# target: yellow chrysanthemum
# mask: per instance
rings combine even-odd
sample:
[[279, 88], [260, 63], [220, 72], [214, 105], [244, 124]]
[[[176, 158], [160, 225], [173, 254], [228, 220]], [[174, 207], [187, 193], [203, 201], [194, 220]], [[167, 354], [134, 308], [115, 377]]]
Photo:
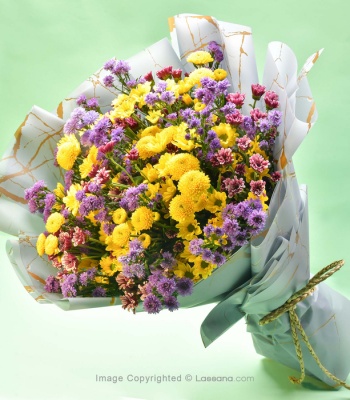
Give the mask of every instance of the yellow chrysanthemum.
[[169, 160], [167, 168], [168, 172], [174, 180], [178, 180], [187, 172], [193, 170], [200, 170], [200, 165], [199, 160], [191, 154], [184, 153], [180, 153], [175, 155]]
[[191, 97], [188, 93], [185, 93], [182, 97], [182, 101], [187, 105], [191, 105], [193, 103], [193, 99]]
[[78, 200], [76, 198], [76, 192], [82, 189], [81, 185], [77, 184], [73, 184], [73, 186], [72, 184], [67, 192], [67, 195], [63, 198], [63, 202], [65, 203], [67, 209], [75, 216], [77, 215], [80, 204]]
[[51, 234], [49, 235], [48, 235], [45, 241], [45, 253], [48, 255], [53, 255], [58, 253], [58, 238], [55, 236]]
[[209, 52], [203, 51], [196, 51], [189, 55], [186, 60], [187, 62], [192, 63], [196, 65], [203, 65], [214, 61], [212, 56]]
[[208, 196], [208, 203], [205, 208], [209, 211], [213, 213], [215, 213], [222, 210], [226, 205], [226, 199], [227, 197], [225, 192], [217, 192], [215, 189], [214, 192]]
[[131, 217], [131, 221], [134, 228], [135, 228], [136, 232], [139, 232], [143, 230], [147, 230], [151, 228], [153, 224], [154, 220], [154, 216], [152, 210], [151, 210], [144, 206], [137, 208], [133, 213]]
[[176, 266], [174, 268], [174, 272], [176, 276], [181, 277], [179, 278], [186, 277], [192, 279], [194, 278], [193, 269], [189, 264], [184, 262], [178, 261]]
[[176, 129], [175, 133], [173, 137], [172, 144], [185, 151], [186, 151], [190, 152], [195, 146], [194, 141], [186, 138], [187, 132], [187, 128], [188, 128], [187, 124], [183, 123], [180, 124], [180, 125], [176, 127]]
[[179, 230], [178, 237], [179, 237], [186, 240], [191, 240], [197, 237], [202, 231], [199, 225], [198, 224], [197, 220], [193, 219], [189, 219], [182, 222], [179, 222], [176, 226]]
[[164, 129], [157, 133], [156, 136], [157, 141], [161, 144], [163, 151], [167, 145], [172, 142], [173, 138], [177, 133], [181, 128], [182, 130], [183, 125], [184, 125], [188, 126], [184, 123], [179, 126], [171, 126]]
[[78, 271], [80, 272], [89, 270], [89, 269], [97, 267], [99, 264], [99, 262], [98, 261], [87, 257], [86, 254], [82, 254], [83, 259], [80, 262], [78, 266]]
[[113, 243], [120, 247], [124, 246], [128, 243], [131, 231], [129, 226], [126, 222], [116, 226], [113, 231], [112, 235], [112, 239]]
[[169, 153], [164, 153], [160, 158], [158, 162], [154, 167], [159, 173], [159, 176], [162, 177], [167, 175], [168, 173], [168, 167], [169, 161], [175, 156]]
[[113, 212], [112, 218], [114, 223], [118, 225], [122, 224], [122, 223], [126, 222], [127, 218], [127, 214], [125, 210], [123, 208], [119, 208]]
[[151, 243], [151, 239], [150, 235], [149, 235], [145, 233], [141, 234], [138, 238], [138, 240], [140, 240], [144, 249], [148, 248]]
[[58, 231], [64, 223], [65, 222], [65, 218], [60, 214], [61, 213], [55, 212], [48, 217], [46, 224], [46, 230], [50, 233], [54, 233]]
[[136, 101], [132, 98], [129, 96], [125, 94], [120, 94], [112, 103], [113, 104], [114, 108], [109, 115], [109, 117], [112, 122], [116, 119], [123, 118], [127, 118], [131, 116], [133, 114]]
[[159, 191], [160, 185], [159, 183], [153, 184], [148, 183], [147, 188], [146, 195], [151, 199], [155, 197]]
[[56, 155], [57, 163], [63, 168], [67, 170], [71, 170], [77, 158], [81, 154], [81, 150], [79, 142], [74, 135], [66, 135], [58, 142], [57, 146], [58, 150]]
[[207, 77], [214, 79], [214, 74], [212, 70], [208, 68], [198, 68], [190, 73], [189, 77], [189, 81], [193, 83], [194, 84], [200, 84], [200, 82], [202, 78]]
[[154, 111], [153, 112], [152, 110], [148, 112], [148, 117], [147, 115], [146, 119], [153, 124], [156, 124], [158, 122], [159, 118], [163, 116], [162, 112], [160, 110]]
[[215, 265], [212, 264], [205, 261], [199, 256], [198, 256], [194, 262], [193, 271], [194, 275], [198, 278], [200, 278], [205, 279], [209, 277], [214, 269], [215, 269]]
[[159, 132], [162, 130], [157, 126], [155, 125], [146, 128], [140, 132], [140, 139], [141, 137], [150, 136], [154, 136]]
[[39, 256], [43, 256], [45, 252], [45, 245], [46, 237], [42, 232], [38, 237], [36, 244], [36, 249]]
[[137, 102], [140, 108], [141, 107], [145, 105], [144, 97], [151, 91], [151, 82], [146, 82], [143, 84], [138, 84], [136, 88], [133, 88], [130, 92], [129, 96]]
[[193, 199], [189, 196], [183, 195], [176, 195], [171, 201], [169, 207], [169, 212], [171, 217], [176, 221], [181, 222], [189, 219], [194, 218], [195, 206]]
[[161, 184], [161, 187], [159, 191], [162, 195], [162, 197], [165, 203], [169, 203], [174, 196], [176, 192], [176, 187], [171, 179], [167, 179], [164, 183]]
[[139, 155], [140, 158], [144, 160], [153, 156], [161, 152], [165, 149], [166, 145], [160, 142], [157, 137], [149, 136], [145, 136], [138, 141], [135, 147], [138, 151]]
[[218, 81], [220, 81], [226, 78], [227, 74], [227, 72], [223, 69], [217, 69], [215, 70], [214, 71], [214, 79]]
[[210, 180], [208, 176], [201, 171], [188, 171], [181, 177], [178, 184], [178, 188], [181, 193], [186, 195], [191, 196], [195, 199], [198, 199], [200, 195], [207, 192], [210, 187]]
[[142, 174], [148, 182], [153, 182], [158, 179], [159, 175], [159, 173], [152, 165], [148, 163], [141, 171]]
[[[195, 81], [191, 80], [189, 77], [185, 77], [184, 79], [178, 82], [178, 90], [179, 94], [185, 94], [190, 91], [195, 84]], [[189, 101], [189, 99], [187, 96], [187, 100]], [[188, 103], [191, 104], [191, 103], [192, 102]]]
[[97, 157], [98, 151], [97, 147], [93, 145], [90, 149], [88, 154], [86, 158], [84, 158], [83, 162], [79, 167], [80, 174], [82, 179], [86, 178], [91, 171], [93, 167], [94, 164], [97, 163]]
[[201, 211], [205, 208], [208, 203], [208, 194], [206, 193], [204, 193], [200, 195], [199, 196], [196, 200], [195, 198], [195, 211], [197, 212]]
[[238, 135], [235, 128], [233, 128], [230, 124], [224, 123], [220, 123], [219, 125], [212, 128], [212, 130], [216, 132], [220, 141], [221, 146], [224, 148], [228, 148], [233, 146]]
[[62, 199], [65, 195], [65, 190], [63, 185], [59, 182], [58, 182], [56, 187], [53, 191], [53, 192], [56, 196], [58, 198]]
[[109, 257], [105, 257], [101, 258], [100, 263], [99, 263], [101, 267], [104, 274], [105, 275], [109, 276], [113, 276], [118, 270], [118, 269], [115, 263], [114, 264], [114, 259], [108, 256]]

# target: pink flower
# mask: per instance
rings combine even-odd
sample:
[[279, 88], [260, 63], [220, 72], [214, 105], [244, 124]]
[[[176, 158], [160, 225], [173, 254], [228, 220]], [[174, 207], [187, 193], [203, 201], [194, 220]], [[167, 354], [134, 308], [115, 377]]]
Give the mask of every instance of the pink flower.
[[271, 174], [272, 181], [273, 180], [275, 182], [279, 181], [280, 180], [282, 176], [280, 172], [278, 171], [277, 171]]
[[111, 172], [104, 167], [100, 169], [99, 169], [96, 174], [93, 180], [95, 182], [101, 184], [103, 184], [107, 182], [109, 178], [109, 172]]
[[132, 148], [126, 157], [130, 160], [137, 160], [139, 158], [139, 154], [137, 149], [135, 148], [133, 148], [133, 150]]
[[157, 77], [160, 79], [165, 80], [171, 77], [172, 75], [172, 66], [168, 66], [156, 72]]
[[62, 263], [60, 262], [58, 257], [56, 256], [58, 255], [54, 255], [52, 256], [48, 256], [49, 259], [52, 264], [55, 268], [60, 268], [62, 267]]
[[231, 124], [232, 125], [240, 125], [243, 121], [243, 115], [237, 110], [236, 110], [231, 114], [226, 115], [226, 119], [227, 123]]
[[265, 189], [265, 183], [263, 180], [259, 180], [257, 181], [251, 181], [250, 183], [250, 187], [253, 194], [257, 196], [261, 196], [263, 193]]
[[77, 272], [78, 260], [76, 256], [65, 251], [63, 256], [62, 257], [61, 261], [63, 266], [66, 271], [70, 271]]
[[253, 169], [261, 173], [262, 172], [267, 168], [268, 168], [270, 164], [269, 161], [264, 159], [259, 153], [252, 155], [249, 159], [250, 165]]
[[264, 98], [267, 109], [273, 109], [278, 107], [279, 105], [278, 99], [278, 95], [273, 91], [267, 91]]
[[228, 101], [235, 104], [237, 108], [241, 108], [243, 106], [245, 98], [245, 94], [242, 94], [238, 92], [234, 93], [231, 93], [226, 96], [227, 101]]
[[61, 232], [58, 237], [59, 243], [59, 248], [61, 251], [65, 251], [70, 249], [72, 246], [72, 238], [70, 233], [66, 232]]
[[130, 127], [131, 128], [133, 129], [134, 128], [138, 125], [138, 122], [131, 117], [127, 117], [129, 118], [125, 118], [125, 121]]
[[228, 197], [231, 198], [235, 195], [243, 191], [245, 187], [245, 184], [243, 178], [237, 178], [236, 176], [232, 179], [228, 178], [223, 181], [223, 183], [228, 194]]
[[181, 80], [182, 70], [180, 69], [176, 69], [172, 71], [172, 75], [175, 81], [179, 80], [180, 78]]
[[237, 164], [235, 169], [235, 173], [238, 175], [244, 175], [245, 173], [245, 164]]
[[86, 240], [86, 237], [84, 231], [80, 228], [76, 226], [74, 229], [72, 240], [73, 245], [76, 246], [83, 244], [85, 244]]
[[240, 150], [245, 151], [250, 147], [251, 141], [246, 135], [236, 140], [238, 147]]
[[266, 87], [259, 84], [252, 84], [251, 86], [252, 92], [252, 96], [254, 100], [259, 100], [264, 93], [265, 93]]
[[122, 308], [128, 310], [128, 311], [132, 310], [134, 311], [138, 304], [138, 302], [135, 294], [128, 292], [126, 292], [124, 296], [120, 296], [120, 297], [122, 304]]
[[115, 141], [112, 141], [108, 142], [108, 143], [104, 145], [99, 147], [98, 149], [101, 153], [105, 153], [104, 154], [112, 151], [114, 147], [114, 146], [116, 143]]
[[148, 72], [145, 76], [144, 74], [144, 79], [147, 81], [152, 82], [154, 80], [153, 75], [151, 70], [150, 72]]
[[267, 116], [267, 114], [262, 112], [262, 111], [256, 108], [252, 110], [251, 109], [250, 114], [252, 118], [255, 122], [259, 120], [259, 119], [266, 118]]
[[233, 159], [232, 154], [232, 150], [229, 148], [226, 149], [222, 148], [210, 159], [211, 163], [215, 166], [224, 165], [228, 165], [232, 163]]

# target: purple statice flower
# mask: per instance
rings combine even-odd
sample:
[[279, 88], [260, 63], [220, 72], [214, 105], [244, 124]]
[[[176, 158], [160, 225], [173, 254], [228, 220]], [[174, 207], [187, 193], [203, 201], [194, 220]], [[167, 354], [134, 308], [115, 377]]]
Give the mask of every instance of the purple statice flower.
[[171, 113], [167, 115], [167, 119], [172, 120], [176, 120], [177, 118], [177, 113], [175, 112], [173, 113]]
[[191, 117], [193, 118], [190, 118], [187, 122], [189, 129], [198, 128], [196, 127], [200, 126], [200, 122], [201, 123], [200, 119], [196, 117]]
[[86, 112], [84, 108], [80, 107], [76, 107], [73, 111], [70, 116], [70, 117], [65, 124], [63, 129], [64, 133], [69, 134], [73, 134], [83, 127], [84, 126], [81, 120], [84, 116]]
[[207, 89], [201, 88], [199, 89], [197, 89], [195, 93], [196, 98], [202, 102], [203, 103], [207, 105], [211, 104], [215, 99], [215, 93], [214, 93]]
[[109, 60], [105, 63], [103, 69], [109, 71], [113, 71], [114, 67], [115, 69], [116, 64], [116, 60], [115, 59], [111, 59]]
[[118, 60], [114, 66], [113, 65], [112, 72], [116, 75], [127, 74], [130, 70], [131, 68], [129, 64], [126, 61], [120, 60], [119, 61]]
[[222, 60], [223, 62], [224, 57], [223, 53], [220, 47], [215, 41], [211, 41], [208, 46], [208, 50], [214, 55], [214, 58], [217, 63], [220, 63]]
[[151, 92], [147, 94], [146, 93], [145, 100], [144, 98], [146, 104], [149, 106], [153, 106], [159, 99], [159, 98], [158, 94]]
[[88, 215], [91, 211], [96, 210], [102, 209], [104, 205], [104, 201], [103, 197], [98, 197], [94, 195], [83, 198], [79, 208], [79, 213], [84, 217]]
[[86, 196], [85, 192], [84, 190], [80, 190], [76, 192], [75, 197], [77, 200], [81, 202]]
[[195, 111], [191, 108], [187, 108], [183, 110], [180, 110], [180, 112], [179, 112], [181, 116], [185, 121], [186, 122], [190, 119], [195, 116]]
[[87, 129], [83, 134], [80, 139], [81, 144], [88, 147], [92, 145], [92, 142], [90, 140], [90, 135], [92, 131], [89, 129]]
[[145, 310], [146, 311], [151, 314], [155, 314], [160, 312], [162, 309], [162, 304], [158, 297], [153, 294], [150, 294], [145, 297], [143, 305]]
[[168, 310], [172, 312], [178, 309], [179, 307], [179, 303], [176, 297], [172, 296], [168, 296], [164, 298], [164, 305]]
[[200, 113], [201, 117], [203, 117], [207, 118], [207, 121], [206, 121], [209, 125], [210, 121], [209, 117], [211, 116], [211, 106], [209, 105], [207, 105], [204, 109], [199, 112], [199, 115]]
[[217, 136], [216, 138], [211, 141], [210, 140], [209, 147], [212, 151], [215, 151], [221, 148], [221, 144], [219, 139]]
[[44, 203], [45, 203], [44, 210], [43, 214], [44, 222], [46, 222], [51, 213], [53, 207], [56, 201], [56, 196], [52, 193], [48, 193], [45, 198]]
[[236, 107], [234, 103], [232, 103], [228, 102], [225, 106], [223, 106], [220, 110], [226, 115], [233, 113]]
[[79, 107], [80, 106], [86, 103], [87, 99], [85, 95], [83, 94], [82, 94], [77, 98], [76, 103]]
[[103, 209], [94, 216], [95, 220], [96, 220], [100, 222], [105, 222], [108, 218], [108, 210], [104, 209]]
[[164, 102], [169, 105], [171, 105], [175, 103], [175, 96], [174, 92], [170, 91], [166, 91], [161, 94], [160, 99]]
[[134, 79], [132, 79], [128, 81], [127, 80], [126, 84], [129, 88], [133, 88], [137, 86], [138, 82]]
[[143, 193], [147, 190], [147, 184], [140, 184], [139, 186], [135, 187], [131, 187], [126, 190], [121, 201], [120, 202], [120, 207], [124, 208], [127, 211], [135, 211], [138, 206], [138, 203], [139, 195]]
[[201, 254], [203, 250], [201, 246], [204, 244], [204, 240], [200, 239], [194, 239], [192, 240], [191, 241], [189, 247], [190, 252], [196, 256]]
[[207, 248], [203, 249], [203, 251], [201, 255], [203, 260], [209, 263], [213, 262], [212, 261], [213, 255], [214, 255], [212, 251], [213, 250], [211, 250]]
[[267, 150], [269, 148], [269, 144], [266, 140], [262, 140], [259, 144], [259, 148], [263, 150]]
[[167, 86], [167, 82], [162, 80], [159, 80], [156, 86], [154, 86], [154, 91], [157, 93], [162, 93], [166, 91]]
[[249, 116], [245, 116], [243, 117], [243, 121], [241, 124], [241, 128], [245, 130], [249, 139], [254, 139], [254, 138], [256, 134], [256, 127], [254, 123], [254, 120]]
[[162, 257], [163, 257], [162, 261], [160, 262], [160, 266], [164, 269], [169, 269], [173, 268], [176, 264], [176, 261], [172, 254], [169, 252], [166, 251], [162, 253]]
[[271, 127], [270, 124], [270, 123], [267, 118], [264, 118], [260, 119], [258, 124], [259, 128], [259, 130], [263, 133], [265, 133], [269, 131]]
[[228, 79], [227, 80], [226, 78], [221, 81], [218, 82], [217, 87], [218, 93], [220, 93], [226, 95], [227, 95], [228, 89], [231, 85]]
[[218, 138], [218, 137], [215, 131], [211, 130], [209, 130], [207, 134], [207, 140], [205, 141], [209, 142], [213, 141], [213, 140]]
[[201, 79], [201, 84], [204, 89], [206, 89], [215, 94], [217, 91], [217, 83], [214, 79], [207, 77], [205, 77]]
[[225, 220], [224, 218], [223, 229], [225, 233], [228, 237], [231, 237], [235, 235], [239, 229], [239, 225], [236, 219], [228, 218], [226, 218]]
[[103, 230], [106, 235], [111, 235], [116, 225], [112, 223], [106, 223], [104, 224], [103, 225]]
[[42, 180], [40, 180], [36, 182], [31, 188], [25, 189], [25, 194], [24, 196], [25, 200], [29, 200], [37, 197], [40, 192], [42, 191], [42, 189], [46, 188], [46, 185], [44, 181]]
[[101, 189], [101, 185], [98, 183], [94, 182], [90, 182], [87, 187], [87, 188], [90, 193], [98, 193]]
[[212, 257], [211, 262], [216, 265], [219, 266], [223, 265], [226, 261], [226, 257], [224, 256], [220, 253], [216, 251], [216, 252], [213, 253]]
[[103, 78], [103, 82], [104, 86], [108, 87], [112, 87], [113, 85], [114, 79], [115, 79], [113, 75], [107, 75]]
[[86, 272], [82, 272], [81, 274], [80, 272], [79, 279], [79, 283], [83, 286], [87, 286], [88, 284], [89, 279], [88, 277], [88, 273]]
[[75, 287], [75, 283], [76, 284], [78, 279], [76, 274], [70, 274], [65, 276], [65, 277], [61, 282], [61, 290], [64, 297], [74, 297], [77, 295], [77, 291]]
[[106, 297], [106, 290], [102, 287], [96, 287], [92, 292], [92, 297]]
[[99, 106], [98, 99], [94, 97], [87, 100], [86, 104], [88, 108], [98, 108]]
[[60, 285], [58, 279], [57, 279], [53, 276], [48, 276], [48, 277], [45, 282], [44, 290], [48, 293], [59, 293], [60, 291]]
[[137, 239], [135, 239], [129, 242], [129, 249], [134, 252], [138, 255], [140, 255], [144, 250], [143, 246], [141, 241]]
[[270, 111], [269, 110], [267, 118], [271, 125], [276, 126], [276, 127], [280, 125], [282, 121], [282, 112], [278, 110], [275, 109]]
[[176, 289], [180, 296], [187, 296], [192, 294], [193, 290], [193, 282], [190, 278], [184, 277], [179, 279], [178, 278], [176, 285]]
[[85, 115], [83, 116], [82, 120], [84, 125], [90, 125], [94, 123], [99, 116], [100, 114], [97, 112], [93, 110], [89, 110], [91, 111], [87, 111]]
[[260, 210], [253, 210], [248, 219], [248, 224], [254, 228], [261, 229], [264, 227], [267, 215], [264, 211]]
[[140, 279], [144, 278], [145, 276], [145, 268], [143, 264], [139, 263], [136, 263], [128, 265], [123, 265], [123, 274], [128, 278], [136, 277]]
[[163, 296], [169, 296], [173, 294], [176, 289], [176, 283], [174, 278], [171, 278], [163, 277], [157, 282], [156, 286], [158, 293]]
[[72, 170], [68, 170], [65, 174], [64, 180], [65, 182], [65, 190], [68, 191], [73, 182], [72, 179], [73, 179], [74, 171]]
[[124, 129], [121, 127], [120, 127], [113, 129], [111, 132], [111, 139], [116, 142], [119, 143], [125, 139]]

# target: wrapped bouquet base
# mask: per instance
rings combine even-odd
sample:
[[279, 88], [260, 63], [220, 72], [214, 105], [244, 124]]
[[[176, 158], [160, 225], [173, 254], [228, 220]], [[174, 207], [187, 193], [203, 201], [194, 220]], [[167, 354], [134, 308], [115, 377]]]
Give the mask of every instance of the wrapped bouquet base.
[[[261, 319], [283, 304], [307, 284], [310, 279], [307, 198], [307, 187], [298, 185], [292, 161], [292, 157], [317, 118], [316, 109], [306, 76], [318, 58], [320, 52], [313, 54], [298, 73], [296, 59], [292, 51], [284, 43], [272, 42], [268, 47], [262, 85], [278, 94], [282, 120], [273, 150], [274, 163], [283, 176], [275, 188], [269, 204], [268, 217], [264, 231], [233, 254], [229, 260], [211, 273], [209, 277], [195, 283], [192, 295], [179, 299], [180, 307], [191, 307], [218, 302], [203, 323], [201, 332], [204, 344], [208, 346], [242, 317], [246, 316], [248, 330], [252, 335], [257, 352], [293, 368], [299, 369], [301, 351], [306, 373], [334, 386], [333, 380], [319, 366], [304, 344], [294, 340], [300, 333], [293, 333], [296, 322], [291, 324], [287, 312], [265, 325], [260, 324]], [[41, 217], [29, 213], [23, 192], [42, 179], [52, 191], [58, 182], [64, 182], [64, 171], [54, 166], [56, 145], [63, 138], [63, 129], [76, 105], [76, 101], [83, 95], [87, 99], [98, 98], [101, 112], [110, 112], [110, 104], [118, 94], [117, 88], [106, 84], [106, 71], [102, 69], [90, 77], [59, 105], [53, 114], [34, 106], [16, 133], [13, 145], [0, 162], [1, 179], [0, 186], [0, 229], [14, 236], [7, 244], [7, 251], [11, 262], [27, 291], [40, 303], [53, 303], [66, 310], [121, 305], [119, 297], [67, 297], [45, 290], [45, 281], [57, 271], [46, 258], [38, 255], [36, 242], [45, 227]], [[189, 74], [193, 67], [186, 60], [190, 53], [203, 50], [212, 42], [217, 43], [223, 51], [222, 67], [227, 71], [232, 92], [250, 93], [251, 85], [258, 82], [252, 34], [249, 27], [218, 21], [212, 17], [193, 15], [180, 15], [170, 19], [172, 46], [165, 38], [128, 60], [131, 67], [130, 78], [134, 78], [172, 66]], [[350, 301], [321, 282], [313, 292], [297, 304], [295, 312], [318, 358], [328, 371], [341, 380], [346, 379], [350, 369], [350, 338], [348, 334], [350, 311]], [[261, 104], [248, 95], [241, 111], [249, 114], [249, 103]]]

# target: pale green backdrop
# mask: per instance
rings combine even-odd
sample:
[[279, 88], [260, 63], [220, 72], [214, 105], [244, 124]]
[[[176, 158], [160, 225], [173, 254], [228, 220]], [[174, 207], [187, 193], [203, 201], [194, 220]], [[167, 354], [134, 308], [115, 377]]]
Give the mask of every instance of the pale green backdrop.
[[[350, 57], [349, 0], [240, 1], [169, 0], [0, 0], [0, 133], [0, 155], [4, 152], [14, 132], [34, 103], [50, 111], [80, 83], [111, 57], [126, 58], [168, 35], [167, 17], [184, 12], [212, 15], [221, 20], [252, 26], [258, 63], [261, 73], [268, 41], [282, 40], [295, 50], [300, 65], [312, 53], [324, 46], [325, 51], [308, 77], [318, 109], [320, 118], [294, 159], [299, 181], [309, 186], [311, 261], [314, 272], [334, 260], [344, 258], [348, 263], [328, 283], [350, 297], [350, 271], [349, 152], [350, 148], [349, 117], [349, 100], [350, 89], [349, 66]], [[202, 347], [199, 332], [200, 324], [212, 306], [207, 306], [154, 316], [129, 314], [117, 308], [66, 313], [52, 306], [40, 306], [28, 296], [12, 270], [4, 250], [6, 236], [0, 233], [0, 308], [1, 316], [0, 343], [0, 399], [117, 399], [121, 398], [194, 400], [243, 398], [248, 399], [314, 399], [347, 398], [347, 392], [323, 392], [292, 386], [286, 377], [293, 371], [257, 356], [242, 321], [207, 350]], [[254, 376], [254, 382], [221, 383], [185, 382], [185, 375]], [[163, 374], [182, 375], [182, 382], [141, 384], [126, 381], [127, 375]], [[124, 376], [124, 383], [95, 383], [95, 374]]]

